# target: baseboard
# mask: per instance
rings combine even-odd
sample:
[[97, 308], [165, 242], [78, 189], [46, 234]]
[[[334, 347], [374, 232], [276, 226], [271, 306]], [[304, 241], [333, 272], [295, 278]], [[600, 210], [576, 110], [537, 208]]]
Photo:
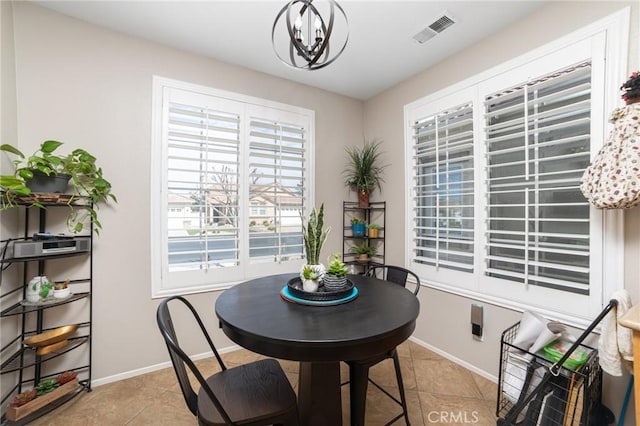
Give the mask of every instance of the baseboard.
[[498, 377], [495, 376], [483, 370], [482, 370], [466, 361], [456, 357], [415, 337], [411, 336], [409, 340], [441, 356], [491, 381], [497, 384], [498, 382]]
[[[480, 369], [473, 365], [423, 341], [412, 336], [409, 340], [433, 352], [438, 354], [459, 365], [495, 383], [498, 383], [498, 378], [485, 371]], [[171, 367], [171, 361], [165, 362], [142, 368], [121, 373], [103, 378], [92, 380], [92, 387], [96, 387], [118, 381], [157, 371], [166, 368]], [[239, 345], [235, 345], [219, 349], [219, 353], [222, 354], [242, 349]], [[195, 360], [211, 357], [213, 355], [211, 351], [195, 355], [191, 358]]]
[[[134, 370], [132, 370], [114, 375], [92, 380], [91, 385], [93, 387], [97, 387], [122, 380], [157, 371], [165, 368], [172, 367], [171, 361], [165, 362]], [[242, 349], [239, 345], [234, 345], [217, 350], [221, 354], [231, 352]], [[209, 351], [204, 353], [197, 354], [190, 357], [194, 360], [203, 359], [213, 356], [213, 352]]]

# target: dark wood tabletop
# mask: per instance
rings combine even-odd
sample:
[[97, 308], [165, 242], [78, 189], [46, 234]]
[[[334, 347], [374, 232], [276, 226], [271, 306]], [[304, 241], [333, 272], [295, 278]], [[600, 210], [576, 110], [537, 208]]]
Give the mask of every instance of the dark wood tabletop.
[[[358, 289], [358, 297], [348, 303], [332, 306], [309, 306], [283, 300], [279, 292], [297, 274], [284, 274], [255, 279], [232, 287], [219, 296], [216, 302], [215, 311], [225, 334], [237, 344], [254, 352], [281, 359], [300, 361], [299, 401], [302, 424], [341, 424], [339, 361], [362, 360], [387, 352], [404, 341], [412, 334], [419, 311], [419, 302], [412, 292], [398, 285], [373, 278], [356, 275], [348, 277]], [[364, 424], [364, 413], [352, 412], [352, 425]], [[365, 394], [354, 396], [362, 401], [366, 400], [366, 383]], [[365, 405], [358, 402], [357, 407]]]

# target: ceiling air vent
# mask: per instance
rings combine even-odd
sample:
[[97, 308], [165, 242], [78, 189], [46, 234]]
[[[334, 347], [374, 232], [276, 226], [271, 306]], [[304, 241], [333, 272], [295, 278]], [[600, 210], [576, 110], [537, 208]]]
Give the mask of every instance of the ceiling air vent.
[[436, 35], [440, 33], [455, 23], [454, 17], [446, 13], [437, 19], [426, 28], [414, 35], [413, 38], [416, 41], [421, 44], [432, 38]]

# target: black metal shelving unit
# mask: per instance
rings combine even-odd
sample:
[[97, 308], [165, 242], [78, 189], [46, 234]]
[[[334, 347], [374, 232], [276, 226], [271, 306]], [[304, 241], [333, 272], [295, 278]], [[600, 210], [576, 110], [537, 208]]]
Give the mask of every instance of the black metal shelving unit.
[[[2, 412], [1, 425], [21, 425], [29, 423], [60, 406], [86, 391], [91, 391], [92, 314], [93, 248], [93, 223], [89, 226], [88, 235], [81, 235], [90, 239], [90, 249], [86, 251], [60, 253], [21, 258], [9, 257], [11, 245], [18, 241], [30, 241], [30, 232], [47, 232], [47, 212], [54, 208], [71, 208], [66, 203], [46, 203], [43, 209], [25, 207], [19, 207], [24, 215], [24, 232], [22, 238], [14, 238], [0, 241], [0, 301], [2, 308], [0, 312], [0, 321], [16, 321], [17, 336], [7, 341], [0, 350], [0, 372], [1, 380], [16, 380], [9, 386], [3, 386], [0, 401]], [[73, 294], [68, 298], [57, 300], [48, 300], [44, 303], [36, 305], [22, 303], [26, 298], [26, 290], [31, 274], [46, 275], [48, 265], [67, 261], [79, 257], [86, 257], [89, 265], [82, 265], [81, 277], [69, 281]], [[78, 373], [78, 384], [74, 389], [16, 421], [11, 421], [6, 418], [6, 410], [15, 395], [34, 388], [40, 381], [55, 377], [65, 371], [74, 371]], [[64, 310], [79, 302], [88, 304], [78, 309], [71, 323], [78, 325], [78, 329], [68, 340], [68, 345], [45, 355], [38, 355], [36, 349], [23, 343], [25, 338], [54, 329], [65, 324], [56, 324], [62, 316], [67, 321]], [[17, 277], [18, 283], [3, 283], [3, 277], [9, 268], [22, 268], [11, 275]], [[85, 348], [84, 354], [74, 355], [72, 362], [64, 363], [64, 356]], [[82, 208], [82, 203], [75, 202], [73, 208]], [[60, 277], [50, 277], [56, 282], [61, 282]]]
[[[370, 266], [377, 265], [381, 265], [385, 263], [386, 201], [371, 202], [365, 207], [361, 207], [358, 202], [343, 201], [343, 260], [345, 264], [354, 266], [356, 273], [366, 273]], [[368, 236], [368, 232], [363, 236], [354, 236], [352, 232], [351, 221], [354, 217], [363, 221], [367, 224], [375, 223], [381, 226], [380, 227], [377, 238], [372, 238]], [[377, 251], [376, 255], [371, 256], [368, 262], [362, 262], [357, 259], [357, 255], [350, 252], [350, 248], [363, 243], [376, 247]]]

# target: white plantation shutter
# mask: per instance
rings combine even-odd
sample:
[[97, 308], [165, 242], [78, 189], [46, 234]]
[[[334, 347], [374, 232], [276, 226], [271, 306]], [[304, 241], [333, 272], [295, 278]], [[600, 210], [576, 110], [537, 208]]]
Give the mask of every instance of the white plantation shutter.
[[413, 262], [420, 264], [471, 272], [473, 271], [474, 235], [474, 165], [473, 104], [469, 102], [417, 120], [413, 125], [414, 208]]
[[617, 95], [625, 57], [626, 17], [622, 15], [567, 37], [405, 105], [405, 160], [408, 167], [406, 180], [412, 192], [407, 199], [406, 266], [417, 272], [421, 281], [440, 290], [518, 310], [534, 310], [550, 318], [586, 325], [598, 314], [614, 292], [623, 287], [623, 216], [621, 211], [596, 209], [587, 202], [579, 187], [583, 172], [606, 139], [608, 114], [621, 103]]
[[265, 275], [298, 272], [303, 262], [301, 218], [313, 198], [313, 153], [314, 112], [306, 109], [172, 80], [154, 77], [154, 131], [152, 155], [152, 243], [153, 297], [221, 289], [233, 283]]
[[239, 263], [238, 201], [239, 155], [240, 117], [235, 114], [199, 106], [169, 103], [168, 114], [167, 170], [168, 224], [168, 256], [169, 270], [202, 269], [235, 266]]
[[257, 214], [250, 219], [255, 223], [254, 228], [250, 228], [250, 263], [279, 262], [283, 260], [300, 259], [304, 258], [300, 214], [304, 207], [305, 163], [305, 152], [307, 148], [306, 131], [303, 126], [256, 118], [252, 118], [250, 122], [249, 167], [249, 197], [252, 208]]
[[591, 63], [583, 63], [485, 97], [486, 147], [486, 201], [488, 213], [485, 274], [492, 277], [533, 285], [583, 294], [589, 294], [590, 224], [590, 208], [579, 189], [579, 181], [590, 160], [591, 108]]

